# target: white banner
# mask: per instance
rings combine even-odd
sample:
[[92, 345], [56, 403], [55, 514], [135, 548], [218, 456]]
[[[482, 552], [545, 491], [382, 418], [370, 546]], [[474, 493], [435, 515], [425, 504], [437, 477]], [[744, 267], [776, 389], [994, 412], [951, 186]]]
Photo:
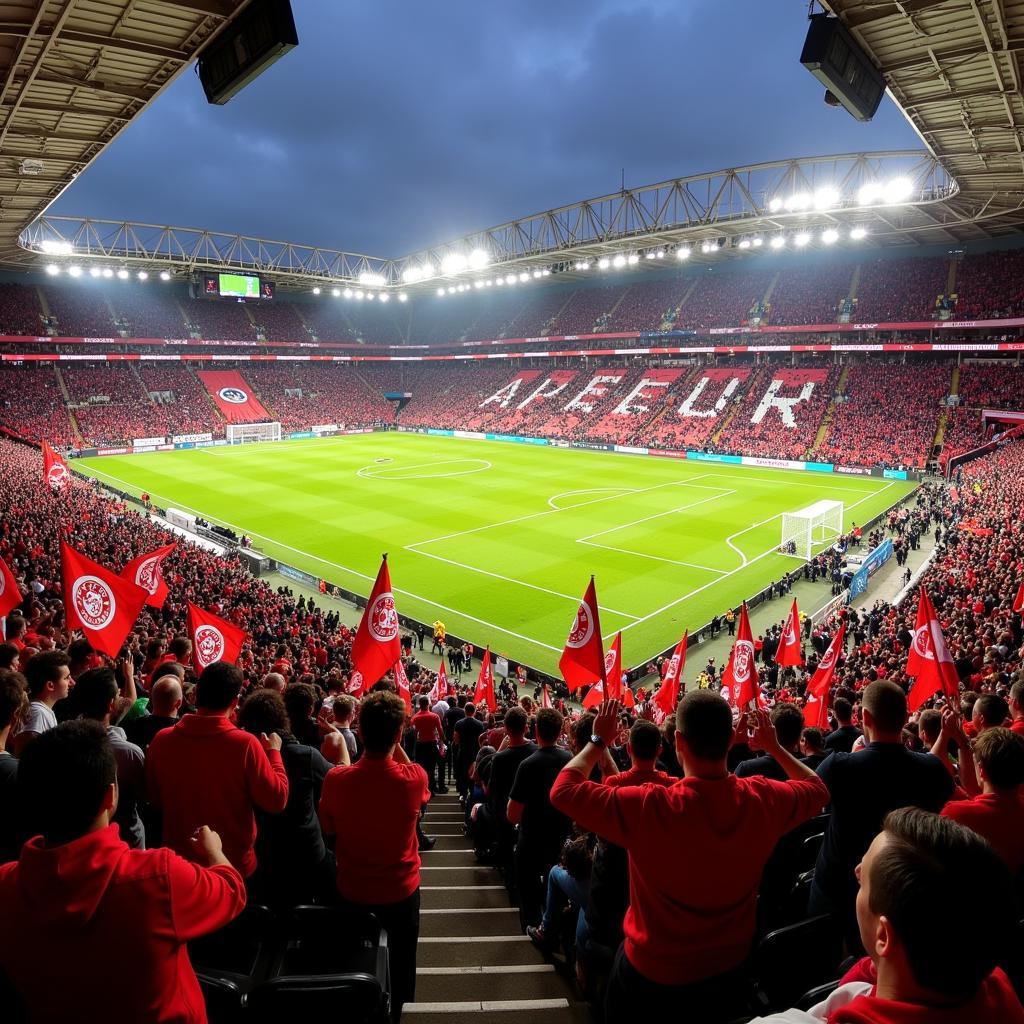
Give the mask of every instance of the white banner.
[[743, 465], [783, 469], [804, 470], [806, 467], [806, 463], [801, 461], [756, 457], [748, 457], [744, 456], [741, 460]]
[[482, 440], [487, 436], [482, 432], [475, 431], [455, 430], [452, 434], [457, 438]]
[[166, 438], [163, 436], [156, 437], [134, 439], [132, 443], [133, 447], [137, 448], [152, 447], [158, 445], [166, 444]]
[[205, 433], [197, 433], [174, 435], [171, 439], [173, 443], [199, 442], [212, 440], [212, 435], [209, 431]]
[[315, 425], [310, 428], [313, 433], [323, 433], [334, 432], [339, 429], [337, 424], [326, 424], [322, 425]]
[[498, 656], [495, 661], [495, 672], [499, 677], [507, 679], [509, 676], [509, 663], [507, 657]]

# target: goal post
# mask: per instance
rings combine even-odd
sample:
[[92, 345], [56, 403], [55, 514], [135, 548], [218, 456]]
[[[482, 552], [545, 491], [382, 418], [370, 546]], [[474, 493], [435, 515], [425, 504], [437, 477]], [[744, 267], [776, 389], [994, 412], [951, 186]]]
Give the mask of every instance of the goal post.
[[823, 500], [801, 510], [783, 513], [780, 552], [806, 561], [813, 557], [815, 551], [834, 542], [842, 535], [844, 507], [841, 501]]
[[226, 439], [232, 444], [239, 444], [269, 441], [280, 441], [282, 437], [280, 422], [260, 422], [256, 423], [242, 423], [226, 424]]

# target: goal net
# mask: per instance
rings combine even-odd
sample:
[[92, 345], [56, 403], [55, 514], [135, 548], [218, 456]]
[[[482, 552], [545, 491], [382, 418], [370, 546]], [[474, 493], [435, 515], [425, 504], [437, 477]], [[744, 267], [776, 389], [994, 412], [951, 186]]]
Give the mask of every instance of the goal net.
[[832, 543], [842, 535], [844, 505], [841, 501], [822, 500], [802, 510], [784, 513], [782, 519], [782, 538], [779, 550], [784, 554], [792, 555], [806, 561], [824, 546]]
[[226, 429], [226, 439], [233, 444], [237, 444], [270, 441], [280, 441], [282, 436], [280, 422], [260, 422], [258, 423], [245, 423], [227, 424]]

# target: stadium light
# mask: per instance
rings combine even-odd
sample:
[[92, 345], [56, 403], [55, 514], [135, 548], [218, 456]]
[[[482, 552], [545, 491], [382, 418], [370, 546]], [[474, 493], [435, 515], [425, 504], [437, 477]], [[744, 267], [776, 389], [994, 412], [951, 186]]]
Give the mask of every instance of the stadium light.
[[835, 206], [839, 203], [840, 197], [839, 192], [834, 188], [830, 186], [826, 186], [817, 190], [814, 194], [813, 201], [814, 208], [819, 211], [826, 210]]
[[738, 248], [745, 250], [751, 248], [751, 243], [750, 239], [745, 238], [740, 240], [738, 244]]
[[137, 272], [137, 277], [140, 281], [144, 281], [148, 279], [148, 272], [144, 270], [141, 270]]
[[759, 236], [755, 236], [751, 241], [753, 247], [757, 248], [763, 246], [763, 239]]
[[362, 300], [364, 297], [364, 293], [361, 289], [357, 289], [353, 291], [353, 298], [357, 300]]
[[471, 269], [481, 269], [487, 266], [490, 262], [490, 258], [487, 252], [477, 247], [469, 253], [468, 262]]
[[681, 261], [689, 258], [691, 254], [690, 248], [684, 246], [676, 250], [676, 258]]
[[877, 183], [867, 183], [860, 188], [857, 195], [858, 204], [862, 206], [870, 205], [878, 201], [881, 191], [881, 186]]
[[389, 301], [390, 297], [387, 292], [383, 292], [379, 294], [379, 302], [385, 303]]
[[437, 294], [440, 298], [445, 296], [446, 292], [445, 288], [441, 287], [440, 286], [437, 290]]
[[484, 283], [486, 288], [487, 287], [491, 287], [493, 286], [495, 282], [491, 279], [487, 279]]
[[81, 276], [82, 272], [81, 268], [77, 266], [72, 266], [68, 268], [68, 273], [70, 277], [76, 278]]
[[366, 300], [375, 300], [378, 294], [369, 290], [366, 294]]
[[95, 278], [100, 276], [100, 268], [94, 266], [89, 268], [89, 272], [90, 276]]
[[402, 274], [402, 278], [404, 282], [411, 284], [419, 282], [422, 278], [422, 272], [420, 268], [414, 266], [410, 266], [405, 269]]
[[506, 284], [512, 285], [517, 282], [517, 278], [515, 274], [509, 273], [505, 278]]
[[707, 254], [719, 251], [719, 248], [717, 242], [711, 241], [704, 241], [701, 245], [701, 253]]
[[51, 255], [70, 255], [73, 251], [73, 246], [69, 241], [45, 240], [40, 243], [40, 249], [43, 253]]
[[451, 253], [442, 259], [441, 266], [442, 273], [447, 275], [460, 272], [466, 268], [466, 257], [459, 253]]
[[[160, 272], [160, 280], [166, 282], [171, 280], [171, 274], [165, 270]], [[319, 289], [317, 289], [317, 294], [319, 294]]]
[[616, 268], [620, 268], [626, 265], [627, 261], [625, 255], [620, 253], [615, 256], [612, 261], [612, 265]]
[[575, 269], [579, 271], [585, 271], [589, 269], [590, 265], [589, 261], [583, 260], [575, 262]]
[[544, 268], [541, 272], [541, 277], [546, 277], [551, 275], [551, 270], [548, 268]]
[[627, 258], [627, 263], [630, 265], [636, 265], [639, 261], [639, 256], [635, 253], [631, 253]]
[[498, 276], [494, 281], [495, 286], [504, 286], [504, 278]]
[[898, 204], [907, 201], [913, 193], [913, 183], [909, 178], [903, 177], [899, 177], [892, 180], [885, 185], [883, 192], [883, 196], [886, 203], [891, 204]]
[[456, 293], [456, 288], [453, 286], [449, 286], [447, 289], [447, 293], [448, 295], [452, 295]]
[[822, 233], [821, 239], [824, 244], [829, 245], [833, 244], [839, 239], [839, 232], [835, 229], [829, 228]]
[[647, 260], [652, 260], [655, 258], [655, 254], [653, 250], [648, 250], [650, 251], [646, 252], [644, 258]]
[[611, 265], [611, 260], [607, 257], [601, 257], [598, 262], [598, 268], [602, 270], [607, 270]]
[[[332, 296], [336, 298], [341, 297], [343, 293], [340, 289], [335, 287], [331, 292]], [[344, 292], [344, 297], [347, 299], [351, 298], [352, 293], [351, 290], [346, 288]]]
[[660, 249], [655, 252], [655, 259], [663, 259], [665, 255], [665, 251], [662, 249]]
[[56, 276], [61, 273], [61, 269], [58, 265], [54, 264], [48, 264], [45, 269], [47, 274], [51, 276]]
[[774, 249], [780, 249], [785, 246], [785, 236], [781, 235], [777, 235], [772, 237], [769, 244]]
[[127, 280], [130, 276], [129, 271], [125, 268], [121, 267], [117, 272], [116, 276], [121, 280]]
[[518, 281], [522, 283], [528, 282], [530, 279], [530, 274], [526, 272], [521, 272], [518, 276]]
[[[318, 296], [321, 294], [321, 290], [319, 286], [315, 286], [312, 290], [312, 295]], [[163, 277], [163, 275], [160, 276]]]
[[474, 281], [474, 288], [478, 290], [484, 288], [484, 283], [482, 279], [477, 279], [479, 280]]
[[403, 292], [398, 294], [398, 301], [403, 303], [408, 301], [408, 295]]
[[370, 287], [382, 287], [386, 285], [387, 281], [384, 275], [376, 273], [363, 271], [359, 276], [359, 282], [364, 285]]
[[533, 271], [532, 275], [534, 279], [540, 279], [542, 276], [542, 271], [538, 269]]
[[104, 268], [102, 271], [102, 276], [105, 278], [111, 278], [115, 275], [111, 268]]
[[850, 233], [851, 240], [860, 240], [866, 237], [867, 233], [866, 228], [858, 226], [852, 229]]
[[811, 240], [811, 235], [806, 232], [799, 232], [794, 239], [794, 243], [796, 246], [801, 248], [807, 245]]
[[787, 211], [792, 212], [803, 210], [810, 206], [812, 199], [810, 195], [806, 193], [795, 193], [785, 200], [784, 206]]
[[780, 211], [783, 207], [783, 199], [776, 197], [770, 200], [768, 208], [770, 212], [775, 213]]

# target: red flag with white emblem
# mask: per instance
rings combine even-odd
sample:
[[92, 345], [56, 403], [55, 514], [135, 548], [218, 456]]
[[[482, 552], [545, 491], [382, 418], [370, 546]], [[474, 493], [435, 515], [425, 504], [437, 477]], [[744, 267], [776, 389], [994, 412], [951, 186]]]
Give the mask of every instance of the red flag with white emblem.
[[805, 663], [802, 651], [799, 613], [796, 599], [794, 599], [790, 615], [783, 630], [775, 656], [775, 663], [780, 666], [801, 666]]
[[844, 648], [845, 634], [845, 621], [835, 636], [807, 686], [806, 695], [806, 702], [803, 710], [805, 723], [808, 727], [827, 728], [828, 697], [839, 658]]
[[914, 671], [911, 670], [911, 658], [908, 657], [907, 674], [917, 677], [908, 695], [908, 708], [911, 713], [918, 710], [929, 697], [941, 691], [948, 700], [954, 700], [959, 692], [959, 677], [944, 638], [938, 616], [926, 591], [922, 585], [920, 594], [918, 620], [925, 619], [924, 633], [915, 632], [911, 656], [918, 655], [914, 659]]
[[161, 608], [166, 600], [168, 593], [168, 586], [162, 574], [161, 563], [177, 546], [177, 541], [150, 552], [139, 556], [125, 565], [120, 575], [147, 590], [148, 595], [146, 604], [152, 607]]
[[609, 700], [623, 700], [623, 694], [621, 643], [621, 631], [616, 634], [611, 646], [605, 655], [605, 673], [606, 687]]
[[722, 687], [731, 703], [735, 706], [745, 709], [759, 697], [759, 680], [754, 658], [755, 651], [745, 601], [742, 605], [736, 640], [732, 649], [728, 663], [722, 678]]
[[0, 557], [0, 618], [7, 616], [11, 611], [22, 603], [23, 597], [19, 589], [16, 578], [11, 570], [4, 560]]
[[42, 441], [42, 450], [44, 465], [44, 484], [49, 487], [60, 489], [67, 485], [71, 476], [69, 468], [63, 457], [53, 450], [47, 441]]
[[410, 683], [400, 658], [395, 664], [393, 668], [395, 680], [399, 694], [403, 699], [409, 712], [412, 713], [412, 704]]
[[351, 656], [353, 667], [360, 675], [362, 680], [362, 692], [376, 684], [395, 664], [401, 657], [398, 618], [392, 591], [387, 559], [385, 554], [359, 624], [353, 644]]
[[73, 629], [80, 629], [93, 648], [116, 658], [145, 603], [148, 593], [145, 589], [121, 577], [88, 558], [69, 545], [62, 539], [60, 543], [65, 611], [68, 626]]
[[605, 680], [604, 654], [594, 578], [591, 577], [590, 583], [578, 609], [559, 662], [559, 668], [570, 690], [574, 692], [585, 685]]
[[478, 706], [485, 704], [491, 711], [495, 711], [497, 707], [494, 686], [489, 645], [485, 650], [472, 701]]
[[193, 644], [193, 660], [196, 667], [201, 671], [211, 664], [221, 661], [235, 663], [248, 636], [244, 630], [227, 621], [188, 602], [187, 607], [188, 628]]
[[680, 684], [685, 664], [688, 642], [688, 631], [686, 631], [673, 653], [658, 691], [650, 701], [655, 722], [660, 725], [668, 716], [675, 714], [679, 702]]

